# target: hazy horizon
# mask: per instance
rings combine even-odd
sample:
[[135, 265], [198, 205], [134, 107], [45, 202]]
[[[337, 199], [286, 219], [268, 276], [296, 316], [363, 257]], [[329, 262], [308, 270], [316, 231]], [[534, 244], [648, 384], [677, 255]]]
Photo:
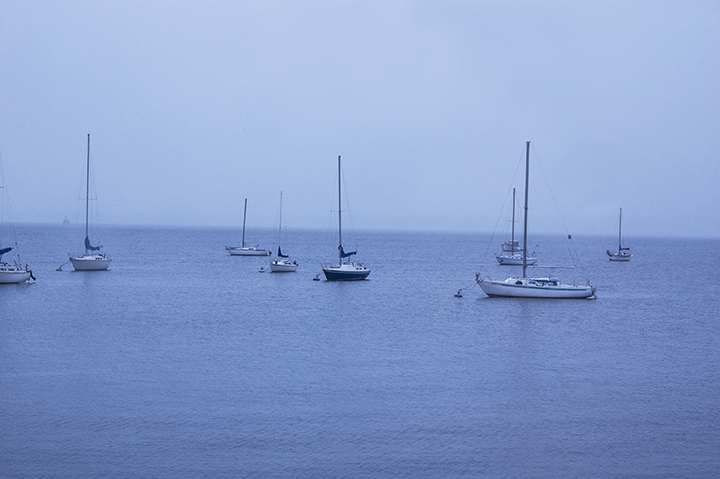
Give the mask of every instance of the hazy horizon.
[[[376, 233], [419, 234], [446, 234], [492, 236], [499, 243], [510, 238], [498, 227], [498, 231], [448, 229], [440, 230], [436, 229], [404, 228], [373, 228], [355, 227], [348, 232], [353, 236]], [[205, 225], [183, 224], [158, 224], [102, 223], [91, 226], [91, 235], [101, 235], [112, 228], [159, 229], [192, 229], [225, 230], [235, 235], [242, 231], [242, 222], [238, 225]], [[631, 242], [649, 239], [686, 240], [716, 240], [720, 238], [713, 236], [662, 235], [623, 233], [623, 243], [632, 246]], [[61, 222], [14, 222], [15, 227], [30, 226], [34, 227], [49, 226], [55, 226], [66, 227], [84, 231], [84, 220], [76, 223], [72, 222], [65, 224]], [[337, 237], [337, 224], [335, 228], [317, 227], [283, 227], [283, 236], [293, 232], [308, 232], [325, 233]], [[618, 231], [606, 233], [591, 233], [580, 231], [570, 232], [573, 239], [590, 238], [605, 238], [617, 242]], [[277, 225], [247, 228], [246, 234], [256, 236], [271, 236], [277, 234]], [[540, 231], [529, 234], [534, 238], [540, 238], [544, 239], [557, 238], [564, 239], [568, 234], [561, 231]], [[522, 240], [522, 230], [516, 233], [516, 239]], [[109, 242], [109, 238], [105, 238], [104, 242]], [[228, 241], [233, 242], [233, 236]]]
[[337, 210], [337, 156], [342, 156], [348, 226], [358, 230], [492, 233], [507, 211], [508, 195], [514, 185], [521, 201], [525, 142], [531, 141], [530, 233], [616, 236], [619, 207], [627, 237], [720, 238], [720, 163], [715, 145], [720, 135], [720, 2], [680, 2], [467, 2], [232, 2], [228, 1], [88, 2], [0, 2], [0, 149], [15, 223], [50, 224], [84, 221], [84, 181], [87, 134], [91, 133], [93, 220], [96, 224], [138, 226], [242, 227], [243, 200], [248, 197], [248, 228], [272, 228], [278, 222], [280, 190], [283, 194], [283, 222], [288, 228], [333, 229]]

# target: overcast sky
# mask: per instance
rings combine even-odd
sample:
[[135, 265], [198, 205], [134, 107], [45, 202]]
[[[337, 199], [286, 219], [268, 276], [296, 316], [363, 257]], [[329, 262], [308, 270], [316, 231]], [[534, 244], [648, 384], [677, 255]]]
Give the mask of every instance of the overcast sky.
[[524, 156], [525, 142], [531, 141], [531, 224], [538, 233], [549, 229], [558, 207], [570, 233], [616, 235], [618, 208], [623, 207], [624, 229], [634, 235], [720, 237], [720, 47], [720, 3], [716, 1], [318, 1], [0, 1], [0, 145], [15, 222], [83, 222], [81, 202], [87, 136], [90, 132], [98, 220], [107, 224], [241, 226], [243, 199], [249, 198], [248, 221], [258, 228], [277, 225], [280, 190], [284, 199], [284, 223], [291, 228], [326, 228], [335, 208], [337, 155], [342, 155], [348, 203], [355, 229], [402, 229], [493, 232], [512, 185], [522, 189], [522, 173], [515, 173]]

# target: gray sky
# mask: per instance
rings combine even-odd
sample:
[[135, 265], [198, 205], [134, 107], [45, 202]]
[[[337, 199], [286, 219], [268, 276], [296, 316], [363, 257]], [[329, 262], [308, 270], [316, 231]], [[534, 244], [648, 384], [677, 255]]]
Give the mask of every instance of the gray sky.
[[[493, 232], [527, 141], [532, 141], [532, 159], [541, 162], [531, 170], [531, 225], [537, 232], [553, 232], [556, 214], [544, 177], [571, 234], [616, 234], [618, 208], [624, 207], [624, 229], [633, 236], [656, 235], [720, 237], [720, 157], [720, 2], [714, 1], [517, 1], [192, 1], [0, 1], [0, 143], [15, 222], [82, 222], [81, 193], [87, 133], [91, 134], [98, 220], [110, 224], [241, 226], [243, 198], [249, 198], [248, 221], [258, 228], [277, 224], [280, 189], [284, 192], [284, 223], [291, 228], [326, 228], [335, 208], [337, 155], [341, 155], [353, 226], [358, 229], [406, 229]], [[522, 188], [520, 172], [514, 186]]]

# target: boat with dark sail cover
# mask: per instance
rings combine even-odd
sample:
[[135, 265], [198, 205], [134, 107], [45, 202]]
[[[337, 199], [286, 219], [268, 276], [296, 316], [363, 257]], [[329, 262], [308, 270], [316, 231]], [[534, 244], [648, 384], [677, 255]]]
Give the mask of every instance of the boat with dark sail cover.
[[353, 262], [348, 259], [352, 256], [357, 254], [357, 251], [346, 252], [343, 247], [342, 242], [342, 212], [341, 189], [341, 157], [338, 155], [338, 253], [338, 266], [324, 266], [322, 269], [327, 281], [346, 281], [363, 280], [367, 278], [371, 271], [361, 263], [357, 262]]
[[81, 255], [69, 255], [69, 259], [72, 264], [75, 271], [96, 271], [107, 270], [112, 260], [103, 253], [101, 251], [102, 246], [93, 246], [90, 241], [89, 236], [89, 212], [90, 158], [90, 134], [88, 134], [86, 172], [86, 196], [85, 237], [84, 241], [85, 253]]

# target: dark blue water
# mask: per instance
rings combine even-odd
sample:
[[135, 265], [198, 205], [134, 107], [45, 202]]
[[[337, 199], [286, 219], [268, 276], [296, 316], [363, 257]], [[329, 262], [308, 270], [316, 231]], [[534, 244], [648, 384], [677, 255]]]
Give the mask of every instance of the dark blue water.
[[[614, 238], [575, 238], [580, 268], [555, 272], [563, 280], [591, 281], [598, 289], [598, 300], [489, 300], [473, 283], [476, 270], [503, 279], [513, 268], [481, 263], [489, 238], [478, 235], [358, 232], [354, 239], [372, 273], [365, 283], [312, 282], [322, 262], [334, 260], [334, 233], [288, 232], [283, 247], [302, 265], [295, 274], [258, 274], [269, 258], [229, 257], [223, 245], [238, 243], [239, 232], [227, 230], [111, 228], [100, 231], [100, 241], [114, 260], [108, 272], [55, 271], [82, 243], [82, 233], [75, 227], [19, 226], [20, 250], [39, 280], [34, 284], [3, 286], [0, 291], [0, 477], [350, 477], [555, 477], [719, 477], [720, 473], [720, 241], [711, 240], [633, 239], [633, 260], [626, 264], [608, 262], [604, 251], [615, 244]], [[273, 231], [259, 231], [250, 240], [268, 248], [277, 247]], [[541, 238], [538, 256], [560, 254]], [[465, 286], [463, 299], [452, 296]]]

